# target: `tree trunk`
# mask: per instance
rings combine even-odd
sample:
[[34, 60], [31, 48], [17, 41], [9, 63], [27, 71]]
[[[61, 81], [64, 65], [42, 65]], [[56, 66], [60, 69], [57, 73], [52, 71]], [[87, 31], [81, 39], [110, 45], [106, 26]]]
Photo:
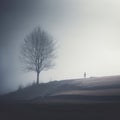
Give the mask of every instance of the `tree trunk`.
[[39, 82], [39, 72], [37, 72], [37, 83], [36, 83], [38, 86]]

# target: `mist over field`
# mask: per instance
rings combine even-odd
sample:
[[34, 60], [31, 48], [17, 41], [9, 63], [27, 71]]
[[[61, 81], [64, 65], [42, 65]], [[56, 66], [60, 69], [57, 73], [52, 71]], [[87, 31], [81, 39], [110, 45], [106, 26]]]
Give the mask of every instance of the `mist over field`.
[[51, 35], [57, 44], [56, 47], [56, 53], [55, 66], [54, 68], [44, 72], [45, 71], [41, 72], [40, 77], [40, 82], [42, 83], [57, 80], [83, 78], [83, 73], [85, 72], [87, 73], [87, 77], [91, 77], [119, 75], [120, 71], [120, 63], [119, 65], [120, 57], [120, 46], [119, 48], [120, 41], [120, 37], [119, 33], [120, 29], [120, 15], [119, 17], [120, 9], [120, 2], [117, 0], [100, 0], [102, 1], [94, 0], [33, 0], [0, 0], [0, 62], [0, 93], [4, 93], [18, 89], [19, 85], [25, 86], [32, 83], [36, 81], [36, 74], [33, 72], [25, 72], [23, 69], [23, 65], [20, 60], [20, 47], [23, 42], [24, 38], [37, 26], [39, 26]]
[[120, 1], [118, 0], [0, 0], [0, 120], [40, 120], [69, 120], [73, 119], [86, 120], [120, 120]]

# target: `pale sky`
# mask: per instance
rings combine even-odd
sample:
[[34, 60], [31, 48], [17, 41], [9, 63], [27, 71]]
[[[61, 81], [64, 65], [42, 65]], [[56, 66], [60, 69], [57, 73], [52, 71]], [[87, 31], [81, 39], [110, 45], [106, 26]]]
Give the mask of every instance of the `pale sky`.
[[[13, 66], [8, 68], [14, 72], [7, 76], [12, 76], [11, 79], [14, 78], [14, 82], [16, 85], [21, 84], [27, 84], [36, 80], [36, 74], [31, 72], [27, 73], [21, 70], [21, 64], [19, 60], [19, 47], [24, 39], [35, 27], [39, 25], [52, 36], [57, 43], [57, 48], [56, 53], [57, 57], [55, 60], [56, 66], [52, 69], [46, 72], [42, 72], [40, 76], [40, 82], [46, 82], [52, 80], [58, 80], [75, 78], [79, 78], [83, 77], [83, 73], [87, 72], [88, 77], [93, 76], [100, 76], [119, 75], [120, 73], [120, 12], [120, 0], [30, 0], [28, 3], [28, 0], [24, 3], [22, 0], [17, 3], [13, 0], [13, 6], [12, 3], [6, 7], [1, 8], [1, 12], [2, 22], [1, 21], [2, 28], [0, 31], [5, 32], [2, 35], [2, 40], [3, 38], [7, 41], [12, 40], [9, 45], [4, 44], [9, 47], [9, 52], [11, 53], [6, 52], [7, 58], [12, 53], [13, 55], [8, 63], [11, 62], [11, 66]], [[9, 85], [12, 86], [11, 82], [9, 81]], [[7, 5], [7, 2], [3, 4]], [[7, 36], [5, 33], [7, 30]]]

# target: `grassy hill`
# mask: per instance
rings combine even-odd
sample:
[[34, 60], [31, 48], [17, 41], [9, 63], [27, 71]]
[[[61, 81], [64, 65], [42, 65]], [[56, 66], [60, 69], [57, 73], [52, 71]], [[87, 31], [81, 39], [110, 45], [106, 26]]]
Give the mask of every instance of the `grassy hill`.
[[8, 102], [15, 101], [24, 101], [35, 102], [52, 101], [64, 101], [69, 102], [73, 101], [77, 102], [81, 101], [82, 102], [88, 101], [86, 102], [94, 101], [92, 102], [99, 101], [120, 101], [120, 76], [110, 76], [106, 77], [94, 77], [82, 79], [74, 79], [68, 80], [54, 81], [46, 83], [42, 83], [38, 85], [35, 84], [13, 92], [7, 94], [0, 97], [0, 100], [5, 102], [10, 101]]
[[107, 77], [104, 77], [80, 79], [65, 80], [59, 81], [54, 81], [47, 83], [42, 83], [38, 85], [32, 85], [18, 90], [2, 96], [0, 98], [0, 120], [38, 120], [42, 119], [45, 120], [51, 120], [49, 119], [56, 120], [71, 120], [75, 119], [84, 120], [120, 120], [120, 113], [119, 115], [120, 107], [120, 76], [111, 76]]

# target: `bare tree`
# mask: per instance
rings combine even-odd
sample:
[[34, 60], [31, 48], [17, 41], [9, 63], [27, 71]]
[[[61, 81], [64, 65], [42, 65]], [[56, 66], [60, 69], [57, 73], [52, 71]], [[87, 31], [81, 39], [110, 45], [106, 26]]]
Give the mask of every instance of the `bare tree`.
[[39, 84], [39, 75], [41, 72], [42, 71], [47, 70], [53, 66], [54, 65], [52, 61], [55, 56], [54, 57], [55, 44], [51, 36], [49, 35], [39, 27], [35, 28], [24, 40], [24, 42], [22, 46], [22, 59], [24, 62], [26, 66], [26, 69], [30, 71], [35, 71], [37, 74], [37, 84]]

